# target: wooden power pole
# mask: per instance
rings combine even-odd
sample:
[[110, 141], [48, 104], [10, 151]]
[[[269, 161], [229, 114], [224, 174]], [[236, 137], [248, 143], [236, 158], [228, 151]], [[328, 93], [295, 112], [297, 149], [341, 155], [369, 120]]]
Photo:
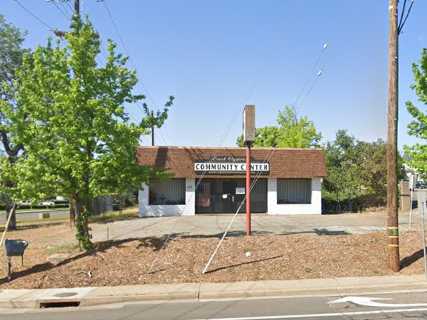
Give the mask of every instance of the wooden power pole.
[[[155, 125], [154, 121], [152, 122], [151, 127], [151, 145], [154, 146], [155, 146]], [[153, 121], [156, 118], [154, 116], [154, 111], [151, 111], [151, 117]]]
[[74, 0], [74, 14], [78, 16], [80, 15], [80, 0]]
[[389, 257], [389, 262], [390, 268], [397, 273], [400, 269], [399, 244], [398, 212], [397, 199], [398, 190], [397, 171], [397, 144], [398, 122], [398, 32], [398, 0], [389, 0], [389, 34], [388, 57], [388, 107], [387, 126], [388, 128], [387, 135], [387, 211], [388, 215], [387, 220], [388, 245]]

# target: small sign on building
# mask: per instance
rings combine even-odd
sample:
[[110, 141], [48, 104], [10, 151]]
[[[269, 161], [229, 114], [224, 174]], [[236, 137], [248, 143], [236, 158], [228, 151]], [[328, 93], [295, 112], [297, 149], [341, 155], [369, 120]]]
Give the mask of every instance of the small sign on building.
[[236, 187], [235, 194], [238, 195], [244, 195], [245, 193], [245, 188], [243, 187]]

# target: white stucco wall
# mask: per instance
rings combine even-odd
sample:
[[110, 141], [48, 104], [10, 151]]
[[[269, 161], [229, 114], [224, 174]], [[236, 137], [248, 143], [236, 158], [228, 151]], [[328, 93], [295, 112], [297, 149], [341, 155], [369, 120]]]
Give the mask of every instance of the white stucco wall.
[[[312, 178], [312, 185], [311, 204], [277, 204], [277, 178], [268, 178], [267, 197], [267, 213], [273, 215], [311, 214], [322, 214], [321, 203], [321, 188], [322, 178]], [[158, 216], [176, 216], [181, 215], [188, 216], [195, 215], [195, 179], [187, 178], [186, 181], [186, 192], [185, 197], [186, 201], [186, 205], [149, 205], [149, 186], [143, 185], [138, 195], [139, 201], [139, 212], [141, 217]]]
[[149, 205], [149, 186], [143, 184], [142, 187], [138, 194], [139, 206], [139, 213], [141, 217], [154, 216], [175, 216], [182, 215], [186, 216], [195, 214], [195, 179], [190, 178], [186, 178], [185, 205]]
[[312, 178], [312, 185], [311, 204], [277, 204], [277, 178], [268, 178], [268, 214], [275, 215], [300, 214], [322, 214], [321, 203], [321, 186], [322, 178]]

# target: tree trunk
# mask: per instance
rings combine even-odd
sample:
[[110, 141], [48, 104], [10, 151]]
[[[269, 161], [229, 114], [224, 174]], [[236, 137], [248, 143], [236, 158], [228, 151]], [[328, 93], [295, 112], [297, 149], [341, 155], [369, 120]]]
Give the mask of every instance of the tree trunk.
[[10, 221], [8, 229], [11, 230], [15, 230], [17, 229], [16, 216], [16, 207], [13, 202], [6, 204], [5, 211], [6, 209], [6, 222], [10, 214], [11, 216]]
[[70, 227], [74, 227], [75, 225], [76, 214], [75, 209], [75, 202], [73, 198], [71, 197], [70, 196], [69, 203], [69, 219]]
[[341, 204], [339, 194], [337, 191], [336, 196], [336, 206], [335, 208], [336, 212], [341, 212]]
[[93, 249], [93, 245], [91, 241], [91, 237], [88, 222], [88, 213], [84, 205], [85, 202], [76, 195], [74, 195], [74, 205], [76, 221], [76, 227], [77, 231], [76, 236], [79, 242], [79, 246], [81, 250], [83, 249], [87, 251]]
[[[81, 205], [76, 195], [73, 195], [72, 202], [73, 203], [72, 206], [74, 210], [74, 221], [78, 220], [77, 221], [77, 237], [80, 232], [81, 232], [79, 229], [79, 221], [81, 214]], [[82, 251], [82, 243], [81, 239], [78, 238], [80, 251], [81, 249]]]

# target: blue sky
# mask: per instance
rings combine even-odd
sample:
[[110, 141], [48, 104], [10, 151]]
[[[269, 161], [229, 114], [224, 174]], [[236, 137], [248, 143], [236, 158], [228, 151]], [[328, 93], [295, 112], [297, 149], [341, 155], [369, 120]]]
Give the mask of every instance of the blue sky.
[[[356, 2], [348, 0], [251, 0], [180, 1], [106, 0], [126, 48], [124, 48], [103, 4], [94, 0], [82, 0], [82, 14], [87, 14], [104, 40], [110, 37], [118, 43], [120, 49], [131, 56], [131, 66], [137, 69], [140, 80], [137, 90], [147, 94], [149, 104], [161, 107], [170, 95], [176, 96], [176, 102], [165, 125], [156, 137], [158, 144], [185, 145], [232, 146], [241, 130], [241, 110], [245, 104], [255, 104], [257, 108], [257, 126], [274, 124], [278, 110], [287, 104], [293, 104], [302, 91], [301, 98], [296, 107], [298, 114], [308, 116], [322, 133], [325, 141], [333, 139], [338, 129], [346, 129], [359, 139], [372, 140], [386, 137], [388, 0], [361, 0]], [[406, 134], [406, 126], [411, 119], [403, 103], [409, 99], [417, 101], [410, 87], [412, 80], [411, 63], [419, 60], [421, 49], [427, 46], [427, 31], [425, 24], [427, 1], [416, 0], [412, 13], [400, 38], [400, 104], [399, 145], [414, 143], [414, 139]], [[49, 33], [48, 28], [26, 12], [13, 0], [2, 0], [0, 13], [17, 26], [28, 31], [26, 46], [31, 47], [45, 43]], [[44, 0], [19, 0], [23, 4], [52, 28], [67, 29], [70, 22], [55, 6]], [[132, 119], [139, 120], [142, 114], [139, 106], [127, 106]], [[328, 48], [322, 52], [323, 43], [328, 43]], [[315, 79], [320, 68], [323, 74]], [[70, 8], [59, 5], [64, 12]], [[143, 142], [149, 144], [149, 139], [144, 137]]]

